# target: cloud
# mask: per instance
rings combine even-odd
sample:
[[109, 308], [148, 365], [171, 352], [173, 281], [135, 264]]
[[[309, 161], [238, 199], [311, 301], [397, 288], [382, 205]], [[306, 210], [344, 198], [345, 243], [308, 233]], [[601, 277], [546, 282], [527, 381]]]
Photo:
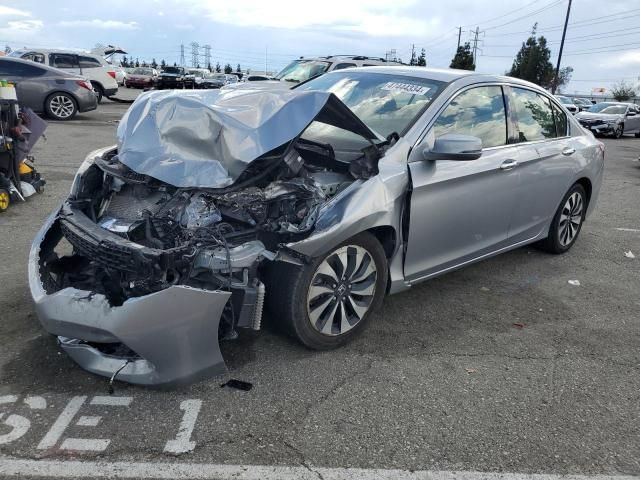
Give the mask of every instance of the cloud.
[[[3, 34], [8, 30], [13, 33], [16, 32], [31, 32], [39, 29], [43, 26], [43, 22], [40, 20], [18, 20], [7, 22], [7, 29], [3, 29]], [[11, 35], [11, 33], [8, 34]]]
[[202, 12], [214, 21], [239, 26], [255, 26], [292, 29], [320, 27], [331, 30], [350, 31], [363, 33], [374, 36], [405, 36], [409, 33], [416, 36], [426, 34], [433, 27], [433, 23], [411, 15], [410, 7], [418, 4], [417, 0], [397, 0], [391, 4], [388, 0], [324, 0], [316, 9], [307, 5], [302, 8], [299, 0], [282, 0], [276, 4], [262, 0], [244, 0], [240, 2], [227, 1], [213, 2], [206, 0], [185, 0], [194, 8]]
[[30, 17], [31, 13], [29, 12], [6, 6], [0, 5], [0, 16], [9, 16], [18, 17], [16, 16], [25, 17]]
[[640, 65], [640, 50], [633, 51], [627, 52], [623, 54], [618, 57], [618, 63], [625, 66], [629, 66]]
[[79, 20], [61, 21], [56, 25], [63, 27], [81, 27], [102, 29], [121, 30], [135, 30], [139, 28], [139, 24], [135, 21], [125, 22], [114, 20], [108, 20], [94, 19], [92, 20]]

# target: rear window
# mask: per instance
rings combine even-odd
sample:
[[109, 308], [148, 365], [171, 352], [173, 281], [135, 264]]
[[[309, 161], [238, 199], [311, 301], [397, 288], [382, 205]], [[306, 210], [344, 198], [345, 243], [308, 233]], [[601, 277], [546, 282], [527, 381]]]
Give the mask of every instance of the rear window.
[[81, 54], [78, 58], [79, 66], [82, 68], [97, 68], [102, 66], [102, 65], [98, 59], [91, 57], [85, 56], [81, 56]]

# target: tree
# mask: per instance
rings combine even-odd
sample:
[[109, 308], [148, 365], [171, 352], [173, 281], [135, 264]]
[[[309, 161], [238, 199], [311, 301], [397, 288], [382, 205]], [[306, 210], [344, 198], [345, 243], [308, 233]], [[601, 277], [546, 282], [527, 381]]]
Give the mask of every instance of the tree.
[[156, 69], [158, 65], [155, 58], [152, 58], [152, 60], [151, 64], [150, 64], [153, 69]]
[[209, 72], [212, 72], [213, 70], [211, 63], [209, 62], [207, 65], [207, 70], [208, 68]]
[[[522, 45], [513, 62], [511, 69], [507, 75], [533, 82], [545, 88], [551, 88], [554, 80], [554, 68], [550, 61], [550, 50], [547, 46], [547, 41], [545, 37], [541, 36], [536, 39], [537, 22], [533, 27], [531, 34], [527, 40]], [[568, 67], [562, 70], [565, 77], [565, 81], [568, 81], [567, 75], [570, 77], [572, 70], [567, 70]]]
[[464, 46], [459, 46], [456, 53], [451, 62], [450, 68], [452, 68], [475, 71], [475, 65], [472, 50], [469, 42], [465, 42]]
[[198, 68], [200, 68], [200, 64], [198, 62], [196, 65], [196, 68], [200, 69]]
[[128, 63], [126, 55], [125, 57], [124, 55], [120, 61], [120, 66], [124, 68], [128, 67], [129, 66]]
[[426, 60], [426, 53], [424, 47], [421, 51], [420, 55], [417, 60], [417, 65], [420, 66], [425, 66], [427, 65]]
[[136, 58], [135, 65], [135, 67], [140, 67], [140, 63], [138, 58]]
[[417, 65], [417, 58], [414, 45], [412, 45], [411, 55], [411, 59], [410, 60], [409, 65], [413, 66]]
[[229, 63], [227, 63], [224, 67], [224, 73], [227, 74], [231, 74], [233, 71], [233, 69]]
[[634, 88], [629, 84], [623, 80], [613, 85], [611, 89], [612, 94], [614, 98], [618, 101], [626, 101], [636, 96], [636, 92]]
[[221, 66], [219, 62], [217, 62], [216, 65], [215, 69], [216, 73], [221, 73], [222, 69], [221, 70]]
[[9, 45], [5, 45], [4, 51], [5, 55], [9, 55], [12, 51], [11, 47]]
[[559, 70], [558, 77], [557, 85], [556, 86], [558, 93], [560, 93], [560, 88], [568, 84], [571, 78], [574, 68], [569, 66]]
[[164, 59], [162, 59], [161, 62], [160, 67], [161, 65], [161, 69], [164, 69], [166, 67], [166, 63]]
[[237, 64], [236, 73], [242, 73], [241, 67], [239, 63]]

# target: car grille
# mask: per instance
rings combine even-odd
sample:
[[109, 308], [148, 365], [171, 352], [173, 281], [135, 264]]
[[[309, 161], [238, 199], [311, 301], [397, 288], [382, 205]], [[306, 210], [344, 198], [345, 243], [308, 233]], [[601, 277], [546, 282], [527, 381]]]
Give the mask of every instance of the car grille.
[[95, 239], [65, 219], [62, 219], [60, 223], [63, 235], [79, 252], [83, 256], [105, 267], [128, 272], [137, 272], [140, 266], [135, 260], [135, 256], [133, 250], [103, 239], [99, 241]]

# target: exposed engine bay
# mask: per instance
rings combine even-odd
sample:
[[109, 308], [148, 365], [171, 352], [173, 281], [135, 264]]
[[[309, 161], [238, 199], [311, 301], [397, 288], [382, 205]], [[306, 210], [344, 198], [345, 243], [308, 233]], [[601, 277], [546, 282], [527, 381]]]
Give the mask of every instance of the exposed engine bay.
[[69, 287], [104, 295], [112, 306], [119, 306], [129, 299], [146, 295], [177, 285], [233, 292], [220, 323], [221, 337], [235, 337], [235, 327], [260, 328], [265, 289], [260, 279], [261, 261], [277, 259], [283, 244], [304, 238], [310, 234], [322, 205], [349, 186], [355, 179], [365, 177], [375, 170], [374, 156], [369, 151], [350, 163], [336, 160], [332, 147], [307, 140], [299, 139], [287, 148], [266, 155], [252, 163], [233, 185], [221, 189], [180, 188], [135, 172], [119, 161], [117, 149], [108, 151], [77, 177], [71, 195], [60, 210], [58, 223], [62, 236], [73, 246], [71, 255], [60, 256], [53, 253], [45, 261], [46, 275], [45, 287], [49, 292]]

